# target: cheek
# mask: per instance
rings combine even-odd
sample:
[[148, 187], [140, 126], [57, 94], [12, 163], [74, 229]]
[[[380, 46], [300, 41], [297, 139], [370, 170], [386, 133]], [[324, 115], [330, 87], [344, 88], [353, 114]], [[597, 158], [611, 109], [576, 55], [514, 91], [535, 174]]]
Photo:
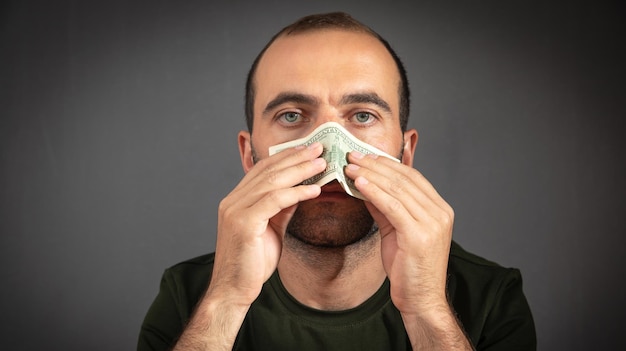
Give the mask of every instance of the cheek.
[[397, 157], [399, 156], [402, 150], [403, 143], [402, 139], [402, 135], [399, 130], [397, 131], [384, 131], [382, 130], [380, 131], [363, 132], [361, 133], [355, 132], [354, 135], [361, 140], [383, 151], [392, 156]]
[[260, 160], [268, 157], [268, 150], [269, 146], [267, 146], [262, 142], [261, 142], [255, 138], [251, 138], [251, 142], [250, 143], [252, 156], [255, 164]]

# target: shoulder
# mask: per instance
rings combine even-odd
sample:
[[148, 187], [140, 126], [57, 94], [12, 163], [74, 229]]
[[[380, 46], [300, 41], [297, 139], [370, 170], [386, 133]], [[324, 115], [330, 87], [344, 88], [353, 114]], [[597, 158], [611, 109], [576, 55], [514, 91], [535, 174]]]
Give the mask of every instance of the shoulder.
[[163, 276], [164, 281], [173, 289], [181, 293], [195, 297], [199, 296], [206, 288], [210, 280], [213, 268], [215, 253], [210, 253], [180, 262], [166, 269]]
[[508, 268], [464, 250], [461, 246], [453, 241], [451, 249], [448, 271], [448, 294], [454, 308], [466, 332], [478, 349], [483, 345], [493, 345], [497, 349], [509, 350], [516, 349], [535, 350], [536, 340], [533, 317], [523, 290], [521, 272], [515, 268]]
[[214, 254], [208, 254], [188, 260], [179, 263], [166, 269], [162, 277], [159, 292], [150, 307], [144, 319], [138, 343], [138, 349], [155, 349], [156, 345], [160, 345], [159, 349], [169, 349], [176, 339], [189, 319], [199, 299], [205, 291], [211, 276], [214, 258]]
[[215, 253], [210, 253], [202, 255], [180, 262], [168, 268], [168, 270], [180, 272], [179, 271], [195, 270], [200, 269], [200, 270], [208, 268], [212, 268], [214, 261]]
[[453, 241], [451, 246], [449, 264], [449, 273], [453, 275], [471, 275], [473, 280], [481, 278], [490, 280], [498, 276], [507, 275], [519, 275], [519, 269], [504, 267], [497, 263], [467, 251], [457, 243]]
[[504, 267], [494, 262], [464, 250], [461, 246], [453, 242], [451, 250], [448, 271], [448, 285], [449, 293], [455, 307], [461, 310], [467, 308], [474, 311], [481, 310], [484, 314], [504, 302], [518, 300], [525, 300], [522, 288], [522, 277], [519, 269]]

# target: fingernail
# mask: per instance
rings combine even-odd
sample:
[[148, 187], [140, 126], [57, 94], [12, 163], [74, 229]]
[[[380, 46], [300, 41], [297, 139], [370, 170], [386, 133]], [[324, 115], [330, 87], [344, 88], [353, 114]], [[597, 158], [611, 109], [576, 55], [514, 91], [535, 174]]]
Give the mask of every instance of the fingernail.
[[351, 151], [351, 155], [355, 158], [358, 159], [362, 159], [364, 156], [365, 155], [357, 151]]
[[348, 169], [352, 171], [355, 171], [359, 169], [360, 167], [358, 165], [354, 164], [348, 164], [347, 166], [347, 170]]
[[318, 147], [320, 144], [319, 142], [315, 142], [311, 144], [307, 147], [310, 149], [313, 149]]
[[325, 159], [321, 158], [317, 158], [311, 161], [316, 165], [316, 166], [325, 164], [326, 163]]
[[367, 179], [361, 176], [362, 177], [358, 177], [355, 179], [355, 183], [358, 184], [362, 185], [366, 185], [370, 182]]

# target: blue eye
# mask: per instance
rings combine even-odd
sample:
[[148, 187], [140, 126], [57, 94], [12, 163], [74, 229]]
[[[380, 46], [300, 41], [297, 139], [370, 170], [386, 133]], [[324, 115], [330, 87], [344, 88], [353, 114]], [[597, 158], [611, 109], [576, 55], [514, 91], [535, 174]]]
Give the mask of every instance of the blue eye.
[[292, 123], [296, 122], [300, 119], [301, 115], [299, 113], [295, 112], [286, 112], [280, 116], [281, 119], [288, 123]]
[[373, 117], [371, 113], [365, 112], [359, 112], [354, 115], [355, 120], [360, 123], [365, 123], [370, 122]]

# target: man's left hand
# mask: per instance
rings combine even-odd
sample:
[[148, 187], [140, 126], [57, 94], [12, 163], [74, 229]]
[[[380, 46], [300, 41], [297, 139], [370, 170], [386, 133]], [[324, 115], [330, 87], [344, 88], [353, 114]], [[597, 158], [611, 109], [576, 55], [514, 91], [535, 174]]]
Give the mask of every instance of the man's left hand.
[[454, 212], [422, 174], [412, 167], [372, 154], [367, 156], [354, 152], [349, 155], [350, 164], [346, 169], [346, 174], [355, 180], [356, 187], [371, 202], [366, 202], [366, 206], [379, 226], [381, 238], [381, 248], [383, 265], [391, 284], [391, 297], [394, 304], [403, 315], [424, 316], [444, 308], [449, 310], [446, 292], [447, 267], [453, 227]]

